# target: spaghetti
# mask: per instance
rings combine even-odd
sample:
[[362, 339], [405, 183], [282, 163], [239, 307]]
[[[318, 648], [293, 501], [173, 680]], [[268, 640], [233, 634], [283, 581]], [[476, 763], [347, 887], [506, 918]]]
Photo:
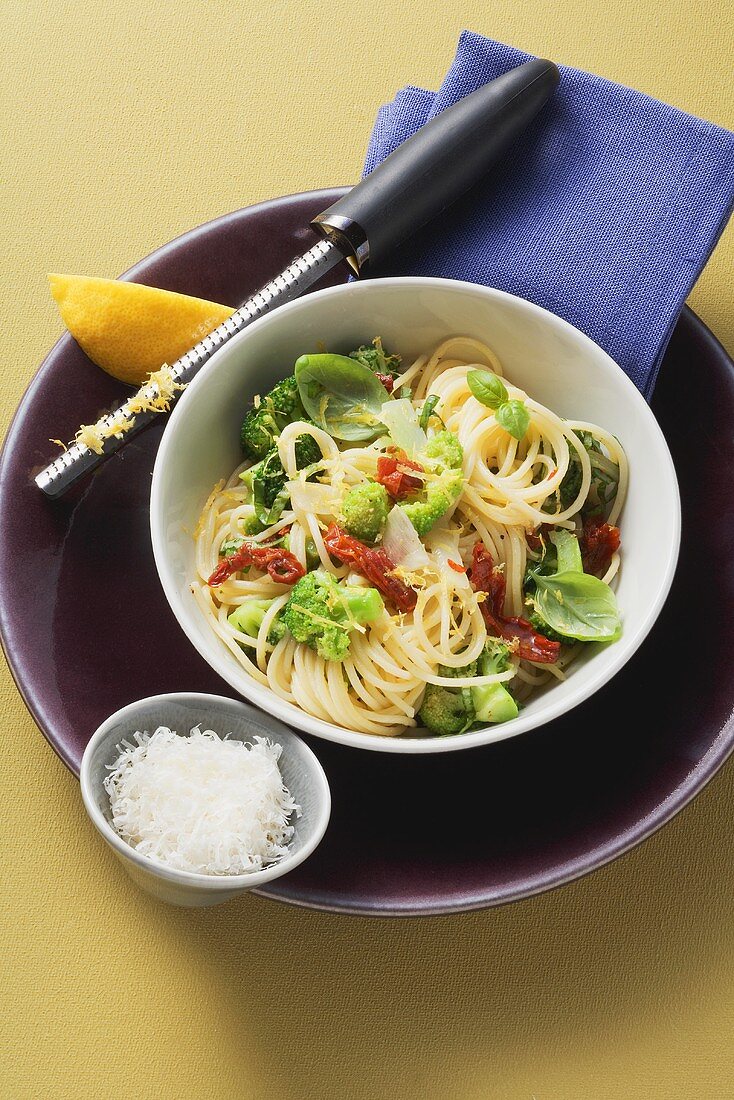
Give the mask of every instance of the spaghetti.
[[[471, 338], [453, 337], [417, 359], [391, 382], [393, 395], [406, 394], [417, 413], [431, 395], [432, 421], [456, 437], [464, 450], [461, 493], [446, 512], [420, 539], [416, 564], [393, 562], [393, 574], [414, 596], [412, 610], [402, 610], [386, 596], [380, 615], [366, 625], [351, 624], [350, 645], [343, 660], [329, 660], [285, 630], [277, 640], [272, 633], [292, 592], [275, 569], [257, 568], [258, 553], [239, 555], [251, 563], [244, 571], [222, 571], [222, 547], [242, 541], [244, 531], [253, 530], [255, 513], [251, 489], [240, 480], [250, 461], [236, 469], [227, 483], [216, 486], [204, 508], [195, 536], [197, 577], [191, 587], [204, 616], [243, 669], [258, 682], [320, 720], [368, 734], [397, 736], [421, 724], [418, 712], [428, 685], [449, 686], [456, 691], [503, 683], [521, 704], [542, 685], [562, 678], [581, 645], [575, 637], [561, 637], [547, 659], [526, 660], [514, 622], [528, 622], [528, 570], [541, 569], [553, 532], [567, 531], [584, 541], [590, 502], [595, 506], [597, 530], [614, 531], [624, 502], [628, 475], [624, 451], [616, 437], [595, 424], [562, 418], [504, 379], [502, 366], [490, 347]], [[339, 559], [332, 531], [341, 529], [343, 496], [354, 486], [378, 480], [378, 467], [397, 451], [386, 433], [368, 442], [341, 442], [322, 428], [301, 418], [284, 426], [274, 440], [289, 486], [289, 500], [274, 522], [247, 538], [247, 547], [271, 547], [287, 537], [287, 552], [299, 566], [298, 575], [315, 566], [344, 584], [366, 584], [353, 560]], [[530, 420], [520, 440], [503, 427], [497, 413], [473, 395], [467, 376], [478, 369], [502, 379], [509, 401], [522, 402]], [[475, 666], [491, 637], [509, 638], [509, 660], [505, 669], [480, 675]], [[250, 636], [229, 622], [234, 611], [254, 597], [269, 602], [257, 630]], [[599, 579], [608, 585], [620, 566], [619, 548], [609, 540], [608, 552], [596, 558]], [[317, 462], [299, 471], [297, 443], [308, 435], [318, 451]], [[410, 493], [417, 463], [405, 461], [400, 485]], [[479, 544], [489, 568], [483, 584], [474, 551]], [[218, 569], [221, 583], [208, 583]], [[429, 465], [420, 476], [431, 482]]]

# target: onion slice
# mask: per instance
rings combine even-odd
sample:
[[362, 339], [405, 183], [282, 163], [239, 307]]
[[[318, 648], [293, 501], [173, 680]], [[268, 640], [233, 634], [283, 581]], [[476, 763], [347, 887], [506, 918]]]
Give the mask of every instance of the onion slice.
[[392, 441], [395, 446], [405, 451], [408, 457], [413, 458], [425, 451], [428, 440], [425, 431], [420, 427], [418, 413], [408, 398], [386, 401], [379, 414], [379, 418], [386, 426]]
[[389, 513], [382, 541], [382, 545], [395, 565], [411, 571], [429, 565], [430, 561], [428, 554], [407, 514], [400, 506], [396, 505]]

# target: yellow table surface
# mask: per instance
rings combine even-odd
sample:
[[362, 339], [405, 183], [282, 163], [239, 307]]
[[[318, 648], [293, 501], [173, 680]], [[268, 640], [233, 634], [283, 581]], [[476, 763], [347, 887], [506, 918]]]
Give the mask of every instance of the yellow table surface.
[[[446, 918], [396, 920], [341, 917], [297, 909], [253, 897], [201, 912], [165, 908], [138, 892], [95, 834], [82, 809], [78, 785], [39, 734], [4, 666], [0, 690], [2, 725], [2, 979], [0, 983], [0, 1094], [3, 1098], [299, 1098], [496, 1098], [500, 1100], [709, 1100], [734, 1097], [734, 868], [732, 863], [734, 768], [728, 765], [686, 810], [638, 849], [583, 880], [521, 904]], [[274, 195], [356, 181], [375, 112], [406, 82], [436, 88], [465, 26], [543, 56], [611, 77], [722, 125], [733, 127], [731, 6], [697, 0], [667, 6], [653, 0], [464, 0], [245, 2], [233, 0], [4, 1], [1, 78], [5, 141], [1, 182], [3, 350], [0, 424], [3, 434], [33, 372], [62, 329], [45, 280], [51, 270], [113, 277], [167, 240], [215, 216]], [[690, 304], [734, 352], [731, 310], [734, 232], [729, 228], [699, 281]]]

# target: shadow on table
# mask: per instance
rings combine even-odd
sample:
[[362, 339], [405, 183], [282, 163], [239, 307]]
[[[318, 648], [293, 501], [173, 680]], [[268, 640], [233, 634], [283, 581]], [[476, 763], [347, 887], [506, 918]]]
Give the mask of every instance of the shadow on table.
[[544, 895], [501, 908], [447, 917], [398, 919], [347, 917], [296, 909], [252, 896], [213, 910], [171, 910], [170, 929], [182, 938], [182, 952], [200, 956], [209, 975], [218, 1028], [230, 1029], [233, 1047], [241, 1046], [243, 1073], [255, 1054], [273, 1085], [267, 1099], [300, 1097], [436, 1096], [431, 1081], [478, 1087], [493, 1070], [505, 1077], [526, 1064], [560, 1059], [591, 1044], [602, 1052], [621, 1037], [642, 1036], [696, 1002], [734, 951], [734, 926], [731, 920], [734, 873], [732, 865], [734, 770], [730, 765], [675, 821], [634, 851], [584, 879]]

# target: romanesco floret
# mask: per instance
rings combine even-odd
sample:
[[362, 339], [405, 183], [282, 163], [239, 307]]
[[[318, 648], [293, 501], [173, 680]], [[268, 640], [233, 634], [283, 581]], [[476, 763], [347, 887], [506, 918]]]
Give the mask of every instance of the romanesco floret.
[[352, 536], [366, 543], [374, 543], [383, 531], [387, 519], [390, 506], [390, 500], [386, 487], [376, 482], [364, 482], [351, 487], [344, 496], [341, 507], [344, 528]]
[[[265, 615], [274, 601], [252, 597], [243, 601], [228, 617], [228, 622], [237, 630], [253, 638], [257, 637]], [[280, 616], [276, 616], [269, 628], [267, 639], [271, 645], [276, 645], [284, 636], [286, 628]]]
[[446, 469], [461, 470], [463, 461], [463, 448], [458, 438], [454, 433], [443, 429], [430, 438], [425, 450], [425, 457], [434, 461], [438, 473]]
[[280, 382], [245, 414], [241, 430], [241, 442], [244, 452], [254, 459], [264, 458], [272, 447], [276, 438], [288, 423], [306, 418], [298, 391], [295, 376], [291, 375]]
[[429, 471], [438, 474], [437, 479], [429, 480], [417, 499], [411, 500], [400, 505], [406, 512], [420, 537], [424, 537], [438, 520], [455, 504], [462, 491], [464, 482], [462, 473], [463, 449], [457, 437], [451, 431], [445, 430], [437, 433], [429, 440], [424, 453], [420, 457]]
[[308, 572], [294, 587], [283, 612], [284, 623], [296, 641], [307, 644], [326, 660], [342, 660], [350, 647], [350, 632], [356, 627], [365, 625], [377, 619], [385, 607], [377, 589], [339, 584], [333, 575], [322, 570]]

